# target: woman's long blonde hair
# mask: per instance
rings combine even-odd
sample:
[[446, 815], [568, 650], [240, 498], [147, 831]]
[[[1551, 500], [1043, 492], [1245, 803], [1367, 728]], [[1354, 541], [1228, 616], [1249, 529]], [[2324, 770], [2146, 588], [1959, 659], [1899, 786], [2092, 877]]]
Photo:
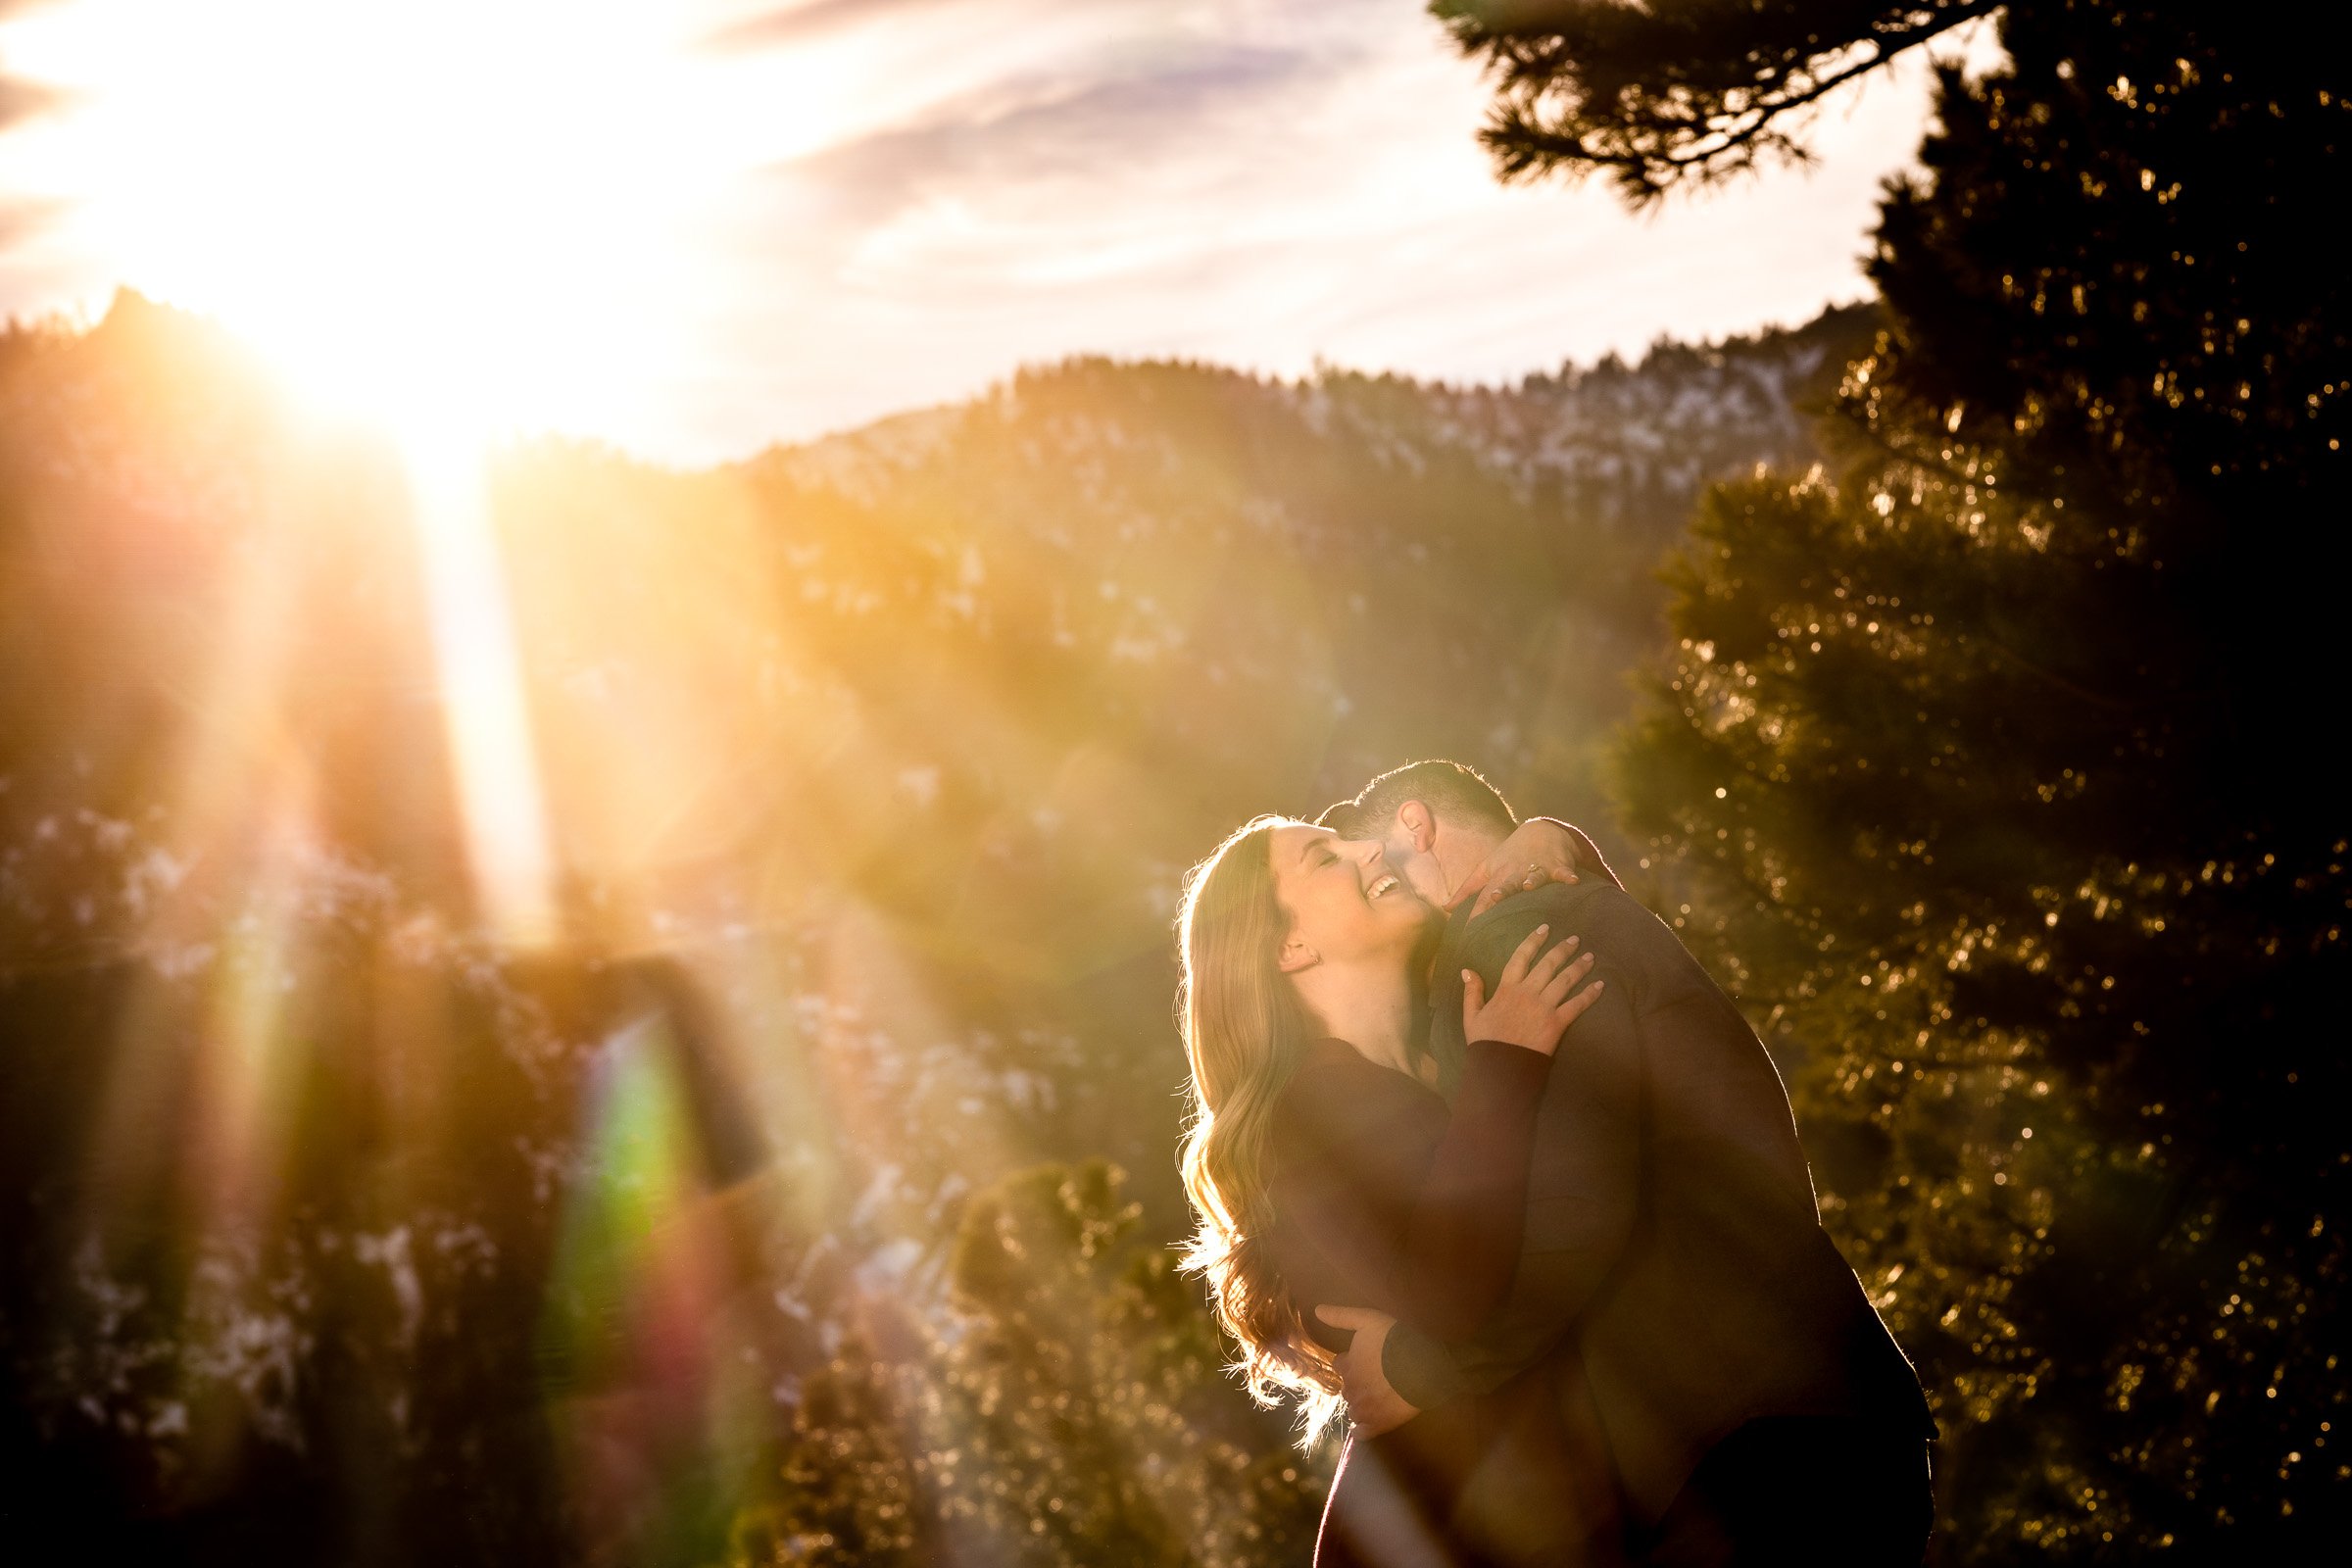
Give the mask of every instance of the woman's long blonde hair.
[[1271, 853], [1272, 833], [1290, 819], [1261, 815], [1233, 833], [1186, 876], [1178, 923], [1181, 968], [1178, 1009], [1191, 1068], [1188, 1122], [1180, 1169], [1199, 1221], [1183, 1265], [1206, 1278], [1217, 1319], [1243, 1351], [1236, 1367], [1254, 1400], [1271, 1406], [1289, 1393], [1300, 1400], [1303, 1441], [1311, 1445], [1327, 1431], [1342, 1407], [1332, 1354], [1310, 1337], [1269, 1252], [1268, 1132], [1272, 1111], [1315, 1030], [1278, 959], [1291, 920], [1276, 898]]

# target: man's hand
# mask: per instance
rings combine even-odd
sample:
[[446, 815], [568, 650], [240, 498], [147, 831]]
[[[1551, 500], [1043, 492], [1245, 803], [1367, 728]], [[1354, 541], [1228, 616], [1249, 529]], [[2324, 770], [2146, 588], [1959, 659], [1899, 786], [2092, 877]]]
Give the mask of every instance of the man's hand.
[[1369, 1438], [1396, 1429], [1421, 1412], [1396, 1393], [1387, 1380], [1381, 1359], [1386, 1339], [1396, 1320], [1387, 1314], [1368, 1308], [1323, 1305], [1316, 1307], [1316, 1316], [1327, 1325], [1353, 1331], [1351, 1343], [1338, 1357], [1337, 1365], [1352, 1424]]
[[1507, 896], [1554, 882], [1576, 884], [1581, 834], [1559, 822], [1544, 818], [1532, 818], [1520, 824], [1486, 859], [1471, 871], [1455, 891], [1449, 906], [1457, 906], [1466, 899], [1477, 896], [1470, 912], [1474, 918]]

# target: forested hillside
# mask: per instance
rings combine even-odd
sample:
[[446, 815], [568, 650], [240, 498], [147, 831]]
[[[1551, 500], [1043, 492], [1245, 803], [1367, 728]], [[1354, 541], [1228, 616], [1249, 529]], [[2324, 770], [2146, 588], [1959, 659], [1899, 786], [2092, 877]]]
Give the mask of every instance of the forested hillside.
[[1577, 815], [1616, 849], [1596, 763], [1666, 634], [1656, 571], [1710, 479], [1814, 462], [1810, 418], [1875, 326], [1859, 308], [1788, 331], [1479, 389], [1329, 372], [1296, 385], [1198, 366], [1079, 362], [1026, 371], [981, 399], [694, 474], [551, 441], [497, 456], [491, 509], [553, 863], [554, 940], [501, 939], [478, 902], [437, 646], [460, 612], [431, 597], [404, 470], [389, 448], [308, 416], [209, 328], [126, 294], [94, 328], [15, 327], [0, 347], [0, 1369], [8, 1516], [27, 1533], [193, 1560], [1294, 1562], [1304, 1552], [1323, 1474], [1223, 1381], [1195, 1286], [1171, 1275], [1178, 1054], [1168, 922], [1183, 866], [1250, 812], [1314, 810], [1378, 768], [1428, 753], [1478, 760], [1526, 808]]

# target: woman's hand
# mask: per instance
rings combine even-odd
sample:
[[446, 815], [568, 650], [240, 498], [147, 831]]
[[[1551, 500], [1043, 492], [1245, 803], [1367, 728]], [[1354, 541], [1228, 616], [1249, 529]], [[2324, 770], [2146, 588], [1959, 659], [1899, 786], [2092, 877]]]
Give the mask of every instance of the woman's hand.
[[1465, 1041], [1499, 1040], [1551, 1056], [1568, 1027], [1596, 1000], [1606, 984], [1600, 980], [1577, 989], [1592, 967], [1593, 956], [1589, 953], [1570, 960], [1580, 941], [1572, 935], [1538, 956], [1550, 928], [1545, 924], [1537, 926], [1519, 946], [1500, 974], [1493, 999], [1486, 998], [1483, 980], [1474, 970], [1464, 969], [1463, 1025]]
[[[1599, 863], [1597, 854], [1582, 833], [1565, 823], [1539, 817], [1522, 822], [1492, 854], [1466, 876], [1452, 897], [1454, 906], [1475, 895], [1470, 914], [1475, 918], [1505, 897], [1552, 882], [1575, 885], [1580, 879], [1580, 868]], [[1613, 882], [1604, 864], [1599, 866], [1598, 874]]]

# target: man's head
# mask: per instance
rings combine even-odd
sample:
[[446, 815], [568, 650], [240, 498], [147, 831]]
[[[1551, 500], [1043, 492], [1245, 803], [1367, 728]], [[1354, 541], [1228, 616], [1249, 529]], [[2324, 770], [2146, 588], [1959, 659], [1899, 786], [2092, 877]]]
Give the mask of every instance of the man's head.
[[1443, 908], [1465, 877], [1518, 826], [1515, 814], [1500, 793], [1473, 767], [1449, 760], [1432, 760], [1409, 764], [1375, 777], [1355, 798], [1329, 807], [1317, 823], [1349, 840], [1379, 840], [1391, 865], [1421, 898]]

